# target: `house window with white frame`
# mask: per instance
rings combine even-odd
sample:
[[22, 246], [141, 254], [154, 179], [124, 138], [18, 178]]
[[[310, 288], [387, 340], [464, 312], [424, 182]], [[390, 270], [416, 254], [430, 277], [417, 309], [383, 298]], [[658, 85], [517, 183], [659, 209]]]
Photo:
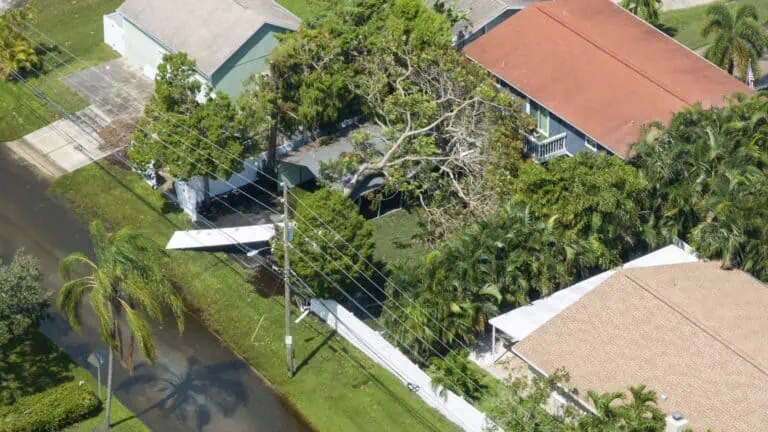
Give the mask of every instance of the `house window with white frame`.
[[598, 151], [599, 146], [596, 141], [595, 141], [588, 137], [586, 137], [585, 140], [585, 145], [586, 147], [594, 152]]
[[529, 112], [536, 120], [538, 133], [545, 137], [549, 137], [549, 125], [550, 123], [549, 112], [545, 109], [529, 102]]

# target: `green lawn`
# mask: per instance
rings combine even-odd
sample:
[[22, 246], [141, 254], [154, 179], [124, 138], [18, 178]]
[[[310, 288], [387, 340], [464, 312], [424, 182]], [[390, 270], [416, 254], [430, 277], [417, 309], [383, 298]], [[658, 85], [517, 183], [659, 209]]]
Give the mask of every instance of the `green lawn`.
[[[85, 107], [87, 103], [64, 84], [60, 78], [91, 65], [97, 64], [118, 57], [116, 53], [103, 43], [102, 15], [115, 10], [123, 0], [31, 0], [30, 4], [38, 13], [38, 17], [31, 25], [58, 43], [63, 48], [82, 58], [86, 64], [72, 59], [70, 55], [63, 51], [47, 55], [42, 51], [43, 69], [45, 73], [41, 79], [34, 71], [28, 74], [32, 84], [37, 86], [68, 112], [74, 112]], [[58, 114], [49, 107], [46, 103], [30, 98], [28, 91], [22, 84], [0, 81], [0, 142], [16, 139], [58, 118]], [[50, 45], [49, 41], [28, 28], [23, 28], [29, 37], [38, 42]], [[40, 114], [40, 118], [20, 105], [20, 100], [32, 105]], [[51, 50], [50, 46], [44, 48]]]
[[420, 258], [425, 255], [428, 251], [423, 245], [418, 242], [417, 237], [420, 233], [419, 218], [416, 210], [407, 210], [403, 209], [385, 215], [372, 221], [374, 228], [374, 238], [376, 245], [374, 253], [376, 259], [388, 263], [403, 260], [412, 260]]
[[[223, 254], [188, 252], [174, 252], [172, 256], [177, 279], [185, 288], [188, 301], [208, 326], [277, 388], [319, 431], [445, 431], [456, 430], [454, 426], [425, 404], [394, 377], [343, 340], [333, 335], [324, 323], [310, 315], [294, 329], [298, 374], [292, 380], [287, 376], [284, 361], [283, 330], [283, 311], [279, 297], [264, 298], [257, 294], [241, 268], [235, 265]], [[58, 179], [51, 191], [72, 205], [79, 215], [87, 219], [100, 218], [114, 228], [127, 227], [143, 231], [164, 245], [174, 230], [189, 226], [186, 217], [170, 207], [157, 190], [153, 191], [134, 174], [108, 164], [92, 165]]]
[[[73, 381], [82, 382], [97, 394], [97, 382], [88, 371], [77, 365], [45, 336], [35, 330], [28, 337], [11, 347], [10, 351], [4, 354], [0, 361], [0, 394], [7, 393], [14, 393], [17, 397], [30, 395], [67, 382]], [[141, 421], [133, 417], [132, 413], [113, 397], [112, 414], [112, 424], [120, 423], [112, 429], [117, 432], [147, 432], [148, 430]], [[99, 415], [65, 429], [68, 432], [90, 432], [104, 424], [103, 410]]]
[[[691, 49], [696, 50], [703, 47], [708, 44], [707, 40], [701, 36], [701, 30], [706, 19], [706, 10], [709, 5], [703, 5], [694, 7], [663, 12], [661, 18], [662, 23], [668, 26], [677, 28], [677, 33], [674, 38]], [[729, 8], [734, 12], [741, 4], [751, 4], [757, 7], [761, 22], [768, 22], [768, 1], [764, 0], [733, 0], [728, 2]]]
[[323, 3], [328, 0], [279, 0], [277, 2], [303, 20], [309, 19], [319, 14], [323, 7]]

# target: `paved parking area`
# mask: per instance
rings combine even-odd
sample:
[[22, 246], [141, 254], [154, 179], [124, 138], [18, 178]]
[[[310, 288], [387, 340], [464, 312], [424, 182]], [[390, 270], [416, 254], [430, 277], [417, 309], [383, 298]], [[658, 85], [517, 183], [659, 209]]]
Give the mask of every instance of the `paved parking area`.
[[144, 104], [152, 95], [154, 84], [139, 69], [129, 65], [122, 59], [116, 59], [65, 77], [63, 81], [70, 87], [93, 105], [111, 121], [116, 119], [137, 117], [142, 114]]
[[138, 70], [126, 64], [121, 58], [68, 76], [63, 79], [71, 88], [92, 103], [88, 107], [72, 115], [70, 119], [62, 119], [27, 135], [18, 140], [7, 143], [8, 148], [19, 157], [37, 168], [46, 175], [55, 177], [76, 170], [117, 150], [106, 146], [97, 133], [115, 120], [138, 118], [142, 113], [144, 104], [152, 94], [154, 84]]

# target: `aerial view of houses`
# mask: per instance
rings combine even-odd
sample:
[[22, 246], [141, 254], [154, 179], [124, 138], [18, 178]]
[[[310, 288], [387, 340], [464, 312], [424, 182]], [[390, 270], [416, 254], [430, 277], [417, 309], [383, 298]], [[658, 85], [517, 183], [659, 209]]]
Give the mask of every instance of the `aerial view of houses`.
[[605, 432], [762, 431], [768, 423], [768, 361], [761, 339], [768, 327], [768, 75], [768, 0], [0, 0], [0, 431], [456, 431]]

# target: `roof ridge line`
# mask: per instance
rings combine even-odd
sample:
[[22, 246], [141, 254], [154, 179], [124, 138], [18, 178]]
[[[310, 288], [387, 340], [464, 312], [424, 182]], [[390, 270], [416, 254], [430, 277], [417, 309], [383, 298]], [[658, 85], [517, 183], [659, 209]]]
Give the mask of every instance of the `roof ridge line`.
[[606, 48], [594, 40], [559, 18], [549, 11], [544, 10], [543, 6], [550, 3], [546, 2], [539, 5], [533, 5], [532, 7], [560, 24], [601, 51], [607, 54], [638, 74], [644, 78], [689, 106], [694, 104], [685, 98], [679, 95], [674, 91], [652, 77], [649, 74], [614, 52]]
[[[744, 361], [748, 363], [764, 376], [768, 377], [768, 371], [765, 370], [758, 360], [754, 359], [747, 353], [742, 351], [737, 347], [727, 342], [724, 337], [720, 336], [716, 330], [710, 328], [706, 325], [687, 315], [686, 311], [681, 307], [666, 298], [648, 286], [640, 279], [631, 275], [630, 272], [620, 271], [620, 274], [648, 293], [679, 315], [684, 319], [719, 343], [727, 349], [731, 351]], [[624, 270], [632, 270], [630, 269], [621, 269]]]

